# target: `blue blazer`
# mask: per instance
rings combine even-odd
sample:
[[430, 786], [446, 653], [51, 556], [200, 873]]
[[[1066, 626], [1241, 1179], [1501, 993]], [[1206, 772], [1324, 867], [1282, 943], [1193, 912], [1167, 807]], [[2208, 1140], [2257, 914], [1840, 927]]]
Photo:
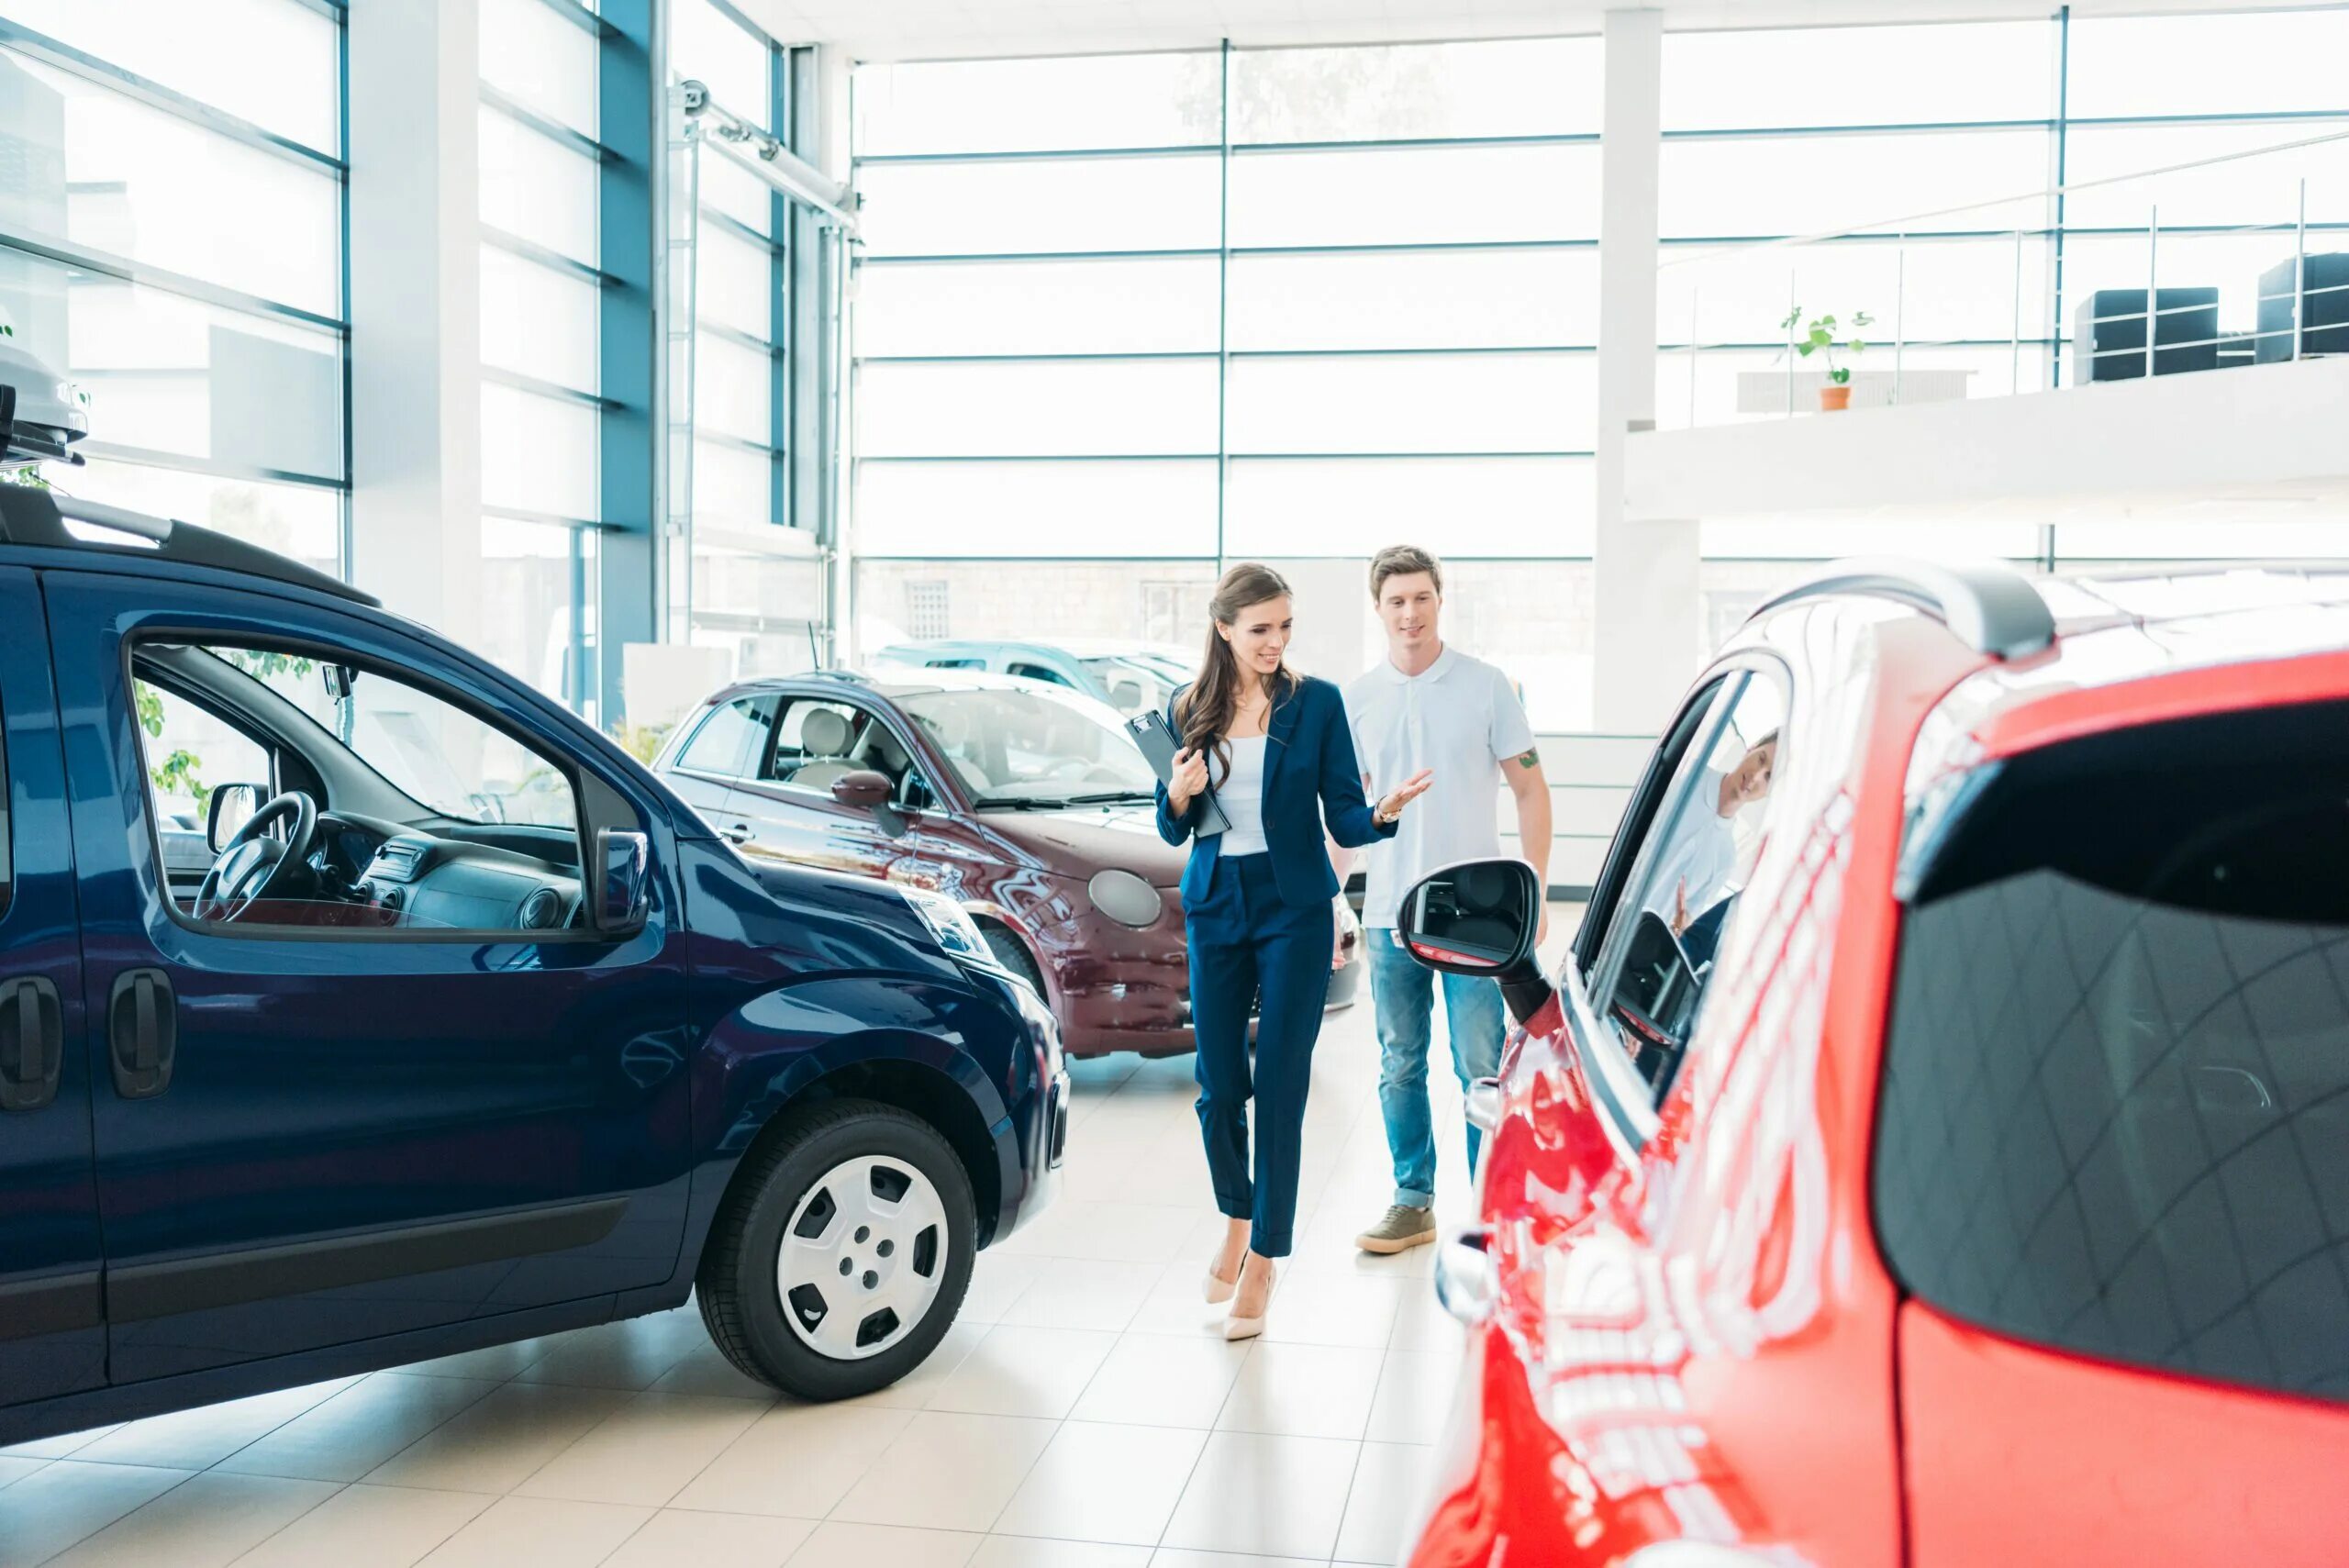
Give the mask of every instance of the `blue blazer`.
[[[1397, 827], [1374, 822], [1340, 687], [1324, 680], [1305, 676], [1295, 689], [1275, 701], [1269, 721], [1262, 811], [1275, 877], [1283, 903], [1297, 908], [1328, 903], [1340, 891], [1324, 843], [1322, 825], [1326, 817], [1330, 837], [1343, 848], [1361, 848], [1394, 836]], [[1218, 833], [1195, 840], [1180, 885], [1185, 908], [1195, 909], [1208, 901], [1223, 836]], [[1172, 813], [1165, 784], [1156, 789], [1158, 829], [1168, 843], [1178, 846], [1192, 838], [1206, 798], [1194, 800], [1180, 817]], [[1180, 736], [1174, 714], [1183, 694], [1177, 691], [1165, 714], [1170, 728]]]

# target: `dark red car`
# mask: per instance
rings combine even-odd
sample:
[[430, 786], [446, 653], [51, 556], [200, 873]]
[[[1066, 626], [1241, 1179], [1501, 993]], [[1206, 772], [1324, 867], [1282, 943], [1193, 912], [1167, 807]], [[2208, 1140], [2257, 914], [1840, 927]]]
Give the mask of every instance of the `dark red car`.
[[[1167, 847], [1153, 828], [1153, 775], [1114, 710], [1082, 695], [1021, 677], [927, 669], [885, 676], [829, 672], [742, 683], [715, 693], [677, 728], [653, 764], [661, 776], [743, 852], [942, 891], [960, 901], [1005, 964], [1034, 984], [1059, 1020], [1066, 1053], [1079, 1057], [1127, 1050], [1158, 1057], [1193, 1050], [1184, 925], [1178, 889], [1185, 851]], [[1341, 906], [1330, 1006], [1353, 1001], [1363, 968], [1357, 924]]]
[[[1403, 934], [1436, 967], [1500, 973], [1521, 1029], [1471, 1108], [1488, 1127], [1477, 1225], [1438, 1249], [1439, 1288], [1470, 1329], [1466, 1374], [1413, 1564], [1925, 1568], [2349, 1562], [2349, 577], [2249, 573], [2085, 583], [1859, 562], [1766, 604], [1696, 685], [1635, 794], [1571, 954], [1552, 981], [1532, 962], [1531, 873], [1497, 863], [1440, 872], [1406, 904]], [[1766, 747], [1762, 795], [1734, 782]]]

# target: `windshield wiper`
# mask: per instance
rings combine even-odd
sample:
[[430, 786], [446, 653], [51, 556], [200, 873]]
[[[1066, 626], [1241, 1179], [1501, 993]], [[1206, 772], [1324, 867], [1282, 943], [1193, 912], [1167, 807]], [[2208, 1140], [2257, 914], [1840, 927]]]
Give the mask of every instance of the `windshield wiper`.
[[1155, 803], [1155, 792], [1129, 789], [1072, 795], [1061, 802], [1065, 805], [1118, 804], [1133, 803]]
[[1033, 797], [980, 797], [973, 803], [975, 809], [1008, 809], [1031, 810], [1060, 806], [1063, 803], [1058, 800], [1041, 799]]

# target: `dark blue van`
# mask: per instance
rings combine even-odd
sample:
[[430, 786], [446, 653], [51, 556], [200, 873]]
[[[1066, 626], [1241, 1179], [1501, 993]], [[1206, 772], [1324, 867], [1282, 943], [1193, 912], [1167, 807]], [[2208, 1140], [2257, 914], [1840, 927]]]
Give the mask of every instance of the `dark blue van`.
[[1068, 1095], [1053, 1019], [948, 901], [882, 884], [744, 862], [650, 773], [585, 723], [503, 673], [334, 579], [226, 536], [67, 500], [66, 516], [117, 532], [70, 531], [49, 494], [0, 484], [0, 1444], [672, 1307], [695, 1292], [715, 1342], [743, 1372], [806, 1398], [867, 1393], [918, 1365], [958, 1312], [976, 1252], [1041, 1209], [1057, 1179]]

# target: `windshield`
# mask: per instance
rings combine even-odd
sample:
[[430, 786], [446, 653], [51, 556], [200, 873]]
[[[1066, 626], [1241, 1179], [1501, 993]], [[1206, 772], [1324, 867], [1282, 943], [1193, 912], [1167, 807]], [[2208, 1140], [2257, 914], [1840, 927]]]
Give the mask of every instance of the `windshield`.
[[1111, 709], [1079, 695], [1039, 688], [944, 691], [908, 696], [900, 705], [943, 754], [970, 795], [981, 806], [1052, 806], [1149, 800], [1154, 792], [1155, 775]]
[[1163, 712], [1185, 677], [1171, 677], [1156, 662], [1139, 657], [1092, 657], [1080, 662], [1106, 695], [1111, 706], [1129, 717], [1146, 712]]

